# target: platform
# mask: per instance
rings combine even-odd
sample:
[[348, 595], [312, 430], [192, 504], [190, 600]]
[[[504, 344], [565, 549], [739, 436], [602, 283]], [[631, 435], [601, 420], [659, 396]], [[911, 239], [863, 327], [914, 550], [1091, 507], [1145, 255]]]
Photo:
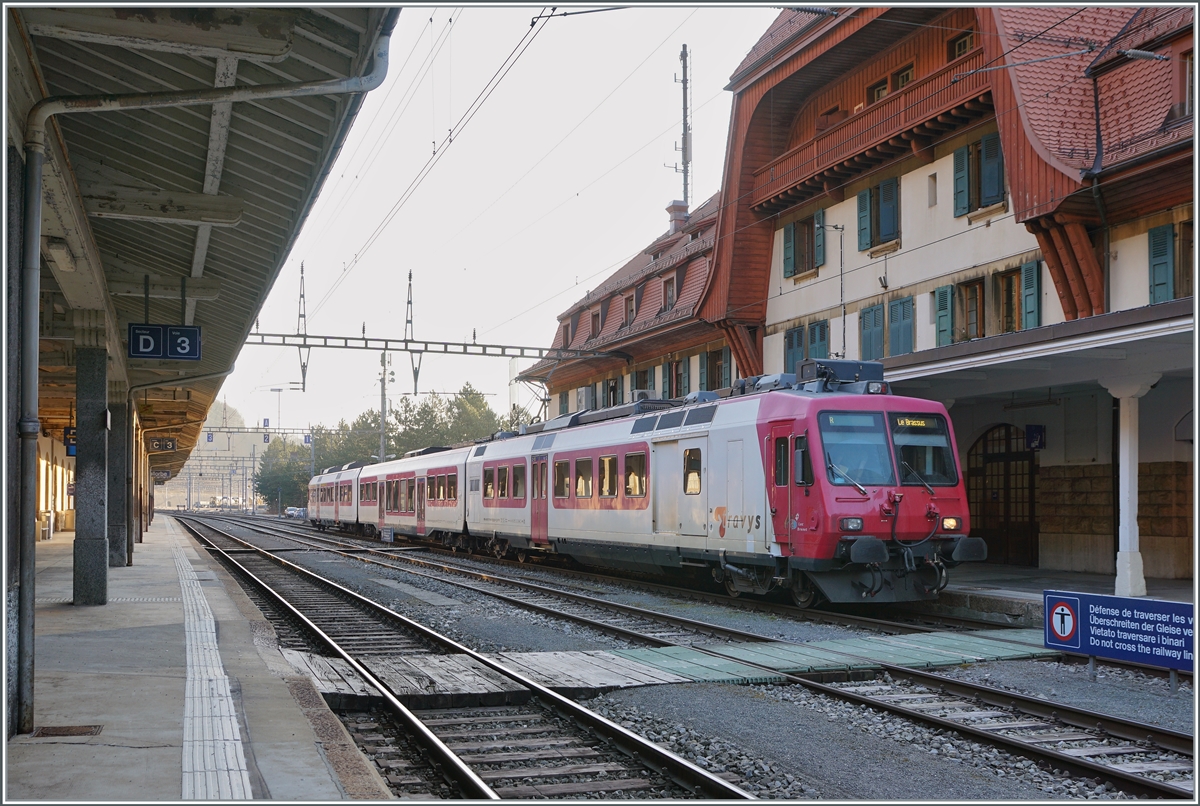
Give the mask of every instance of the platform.
[[390, 796], [377, 771], [368, 764], [306, 676], [298, 675], [264, 639], [268, 626], [237, 584], [168, 517], [159, 515], [137, 548], [133, 566], [108, 569], [108, 605], [79, 608], [71, 604], [73, 533], [61, 532], [37, 544], [34, 733], [8, 740], [5, 801], [22, 800], [135, 802], [156, 800], [268, 798], [292, 800], [383, 799]]
[[[1112, 595], [1115, 589], [1115, 575], [1062, 571], [986, 563], [965, 563], [950, 571], [950, 584], [939, 596], [938, 602], [919, 605], [913, 608], [948, 615], [980, 619], [1031, 627], [1040, 627], [1044, 624], [1042, 591], [1059, 590]], [[1172, 601], [1195, 602], [1194, 579], [1162, 579], [1146, 578], [1147, 597]]]

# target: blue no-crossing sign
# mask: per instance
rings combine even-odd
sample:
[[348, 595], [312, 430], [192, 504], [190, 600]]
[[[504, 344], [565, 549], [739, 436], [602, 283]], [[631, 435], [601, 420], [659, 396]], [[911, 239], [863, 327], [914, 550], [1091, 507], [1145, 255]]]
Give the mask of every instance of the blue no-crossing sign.
[[1194, 663], [1194, 624], [1192, 603], [1072, 592], [1044, 591], [1045, 632], [1043, 645], [1047, 648], [1171, 669], [1192, 671]]

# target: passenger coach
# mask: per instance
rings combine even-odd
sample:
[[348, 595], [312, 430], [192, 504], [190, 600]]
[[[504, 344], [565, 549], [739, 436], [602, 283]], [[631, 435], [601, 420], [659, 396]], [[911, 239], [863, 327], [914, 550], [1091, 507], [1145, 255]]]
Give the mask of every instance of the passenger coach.
[[961, 562], [986, 559], [986, 544], [970, 534], [967, 501], [949, 417], [941, 403], [891, 395], [878, 362], [814, 361], [802, 365], [801, 376], [778, 375], [742, 380], [725, 396], [699, 391], [680, 401], [647, 401], [567, 415], [468, 447], [424, 449], [388, 463], [327, 473], [313, 479], [309, 494], [319, 499], [313, 523], [375, 535], [390, 527], [396, 534], [431, 539], [448, 546], [526, 559], [536, 553], [568, 555], [581, 563], [648, 572], [709, 573], [733, 595], [787, 587], [797, 605], [808, 606], [821, 597], [836, 602], [933, 599], [948, 581], [947, 570]]

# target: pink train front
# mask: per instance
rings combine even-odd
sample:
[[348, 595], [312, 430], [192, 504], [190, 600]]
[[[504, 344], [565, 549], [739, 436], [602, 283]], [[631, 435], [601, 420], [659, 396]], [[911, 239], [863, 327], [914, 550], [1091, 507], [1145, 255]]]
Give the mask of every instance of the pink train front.
[[933, 599], [948, 581], [947, 568], [987, 558], [983, 539], [969, 537], [969, 515], [957, 447], [946, 409], [938, 402], [890, 395], [878, 362], [812, 361], [801, 366], [801, 376], [778, 375], [740, 380], [726, 396], [700, 391], [681, 401], [643, 401], [601, 410], [576, 412], [471, 446], [423, 449], [386, 463], [332, 469], [311, 479], [309, 517], [318, 527], [420, 538], [463, 549], [527, 558], [538, 552], [567, 555], [584, 564], [677, 575], [710, 574], [732, 594], [787, 588], [796, 604], [807, 607], [822, 597], [834, 602], [895, 602]]

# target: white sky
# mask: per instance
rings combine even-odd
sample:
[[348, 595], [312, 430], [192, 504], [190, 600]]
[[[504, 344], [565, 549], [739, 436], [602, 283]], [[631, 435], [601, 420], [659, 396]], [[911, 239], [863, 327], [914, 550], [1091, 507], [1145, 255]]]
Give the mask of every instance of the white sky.
[[[260, 315], [261, 333], [295, 333], [300, 266], [304, 261], [310, 335], [361, 335], [403, 338], [409, 269], [413, 272], [415, 337], [428, 340], [470, 341], [474, 327], [479, 342], [549, 347], [558, 314], [668, 228], [666, 205], [682, 196], [682, 177], [668, 166], [678, 162], [681, 124], [680, 49], [687, 43], [693, 106], [692, 207], [719, 190], [732, 96], [723, 89], [734, 69], [779, 13], [779, 8], [741, 7], [640, 7], [551, 19], [368, 250], [362, 249], [446, 136], [527, 31], [541, 7], [403, 8], [393, 38], [389, 74], [384, 85], [367, 96], [340, 155]], [[251, 425], [268, 416], [272, 426], [333, 425], [379, 405], [378, 352], [313, 349], [304, 393], [268, 391], [301, 380], [296, 348], [246, 346], [221, 392]], [[420, 391], [457, 391], [466, 380], [485, 392], [493, 410], [508, 410], [508, 360], [427, 355], [420, 372]], [[408, 354], [394, 352], [389, 397], [413, 391]], [[317, 306], [358, 252], [360, 259], [322, 306]], [[451, 32], [431, 59], [452, 17]]]

